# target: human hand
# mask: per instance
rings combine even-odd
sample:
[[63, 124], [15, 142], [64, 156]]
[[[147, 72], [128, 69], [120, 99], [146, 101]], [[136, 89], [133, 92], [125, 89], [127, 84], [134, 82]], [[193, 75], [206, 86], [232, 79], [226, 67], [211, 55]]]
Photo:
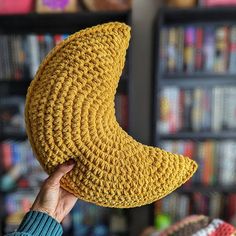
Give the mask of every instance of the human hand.
[[71, 160], [59, 166], [55, 172], [50, 176], [46, 179], [41, 188], [39, 193], [36, 198], [31, 208], [31, 210], [35, 211], [39, 211], [48, 214], [59, 222], [61, 222], [64, 218], [70, 211], [76, 203], [77, 199], [74, 195], [68, 192], [60, 187], [60, 181], [63, 176], [67, 173], [72, 170], [74, 166], [74, 162]]

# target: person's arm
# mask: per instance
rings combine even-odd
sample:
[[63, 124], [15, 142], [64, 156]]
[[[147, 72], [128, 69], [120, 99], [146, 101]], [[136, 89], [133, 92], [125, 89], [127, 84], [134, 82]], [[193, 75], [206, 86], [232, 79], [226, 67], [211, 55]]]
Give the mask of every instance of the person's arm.
[[63, 232], [62, 225], [53, 218], [47, 214], [42, 212], [36, 211], [29, 211], [25, 216], [19, 227], [16, 232], [11, 233], [6, 235], [9, 236], [61, 236]]
[[74, 164], [73, 162], [69, 161], [58, 168], [44, 183], [30, 211], [26, 214], [17, 231], [6, 235], [7, 236], [61, 236], [63, 232], [62, 227], [60, 223], [64, 218], [68, 214], [75, 204], [77, 199], [74, 195], [68, 192], [60, 187], [60, 179], [68, 172], [73, 168]]

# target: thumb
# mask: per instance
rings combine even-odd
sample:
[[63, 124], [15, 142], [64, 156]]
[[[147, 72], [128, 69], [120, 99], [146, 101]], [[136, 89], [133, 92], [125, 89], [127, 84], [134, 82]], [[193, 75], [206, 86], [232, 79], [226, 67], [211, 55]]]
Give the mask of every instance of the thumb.
[[72, 170], [75, 164], [76, 163], [72, 160], [70, 160], [66, 162], [59, 166], [53, 174], [48, 178], [48, 182], [50, 182], [52, 184], [59, 184], [62, 177], [67, 173]]

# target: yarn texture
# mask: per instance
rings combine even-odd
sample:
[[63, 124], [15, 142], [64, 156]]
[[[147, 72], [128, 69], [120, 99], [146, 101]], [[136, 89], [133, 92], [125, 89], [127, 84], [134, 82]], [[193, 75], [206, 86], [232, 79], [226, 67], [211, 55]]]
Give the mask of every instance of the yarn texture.
[[111, 22], [82, 30], [72, 35], [57, 45], [44, 59], [28, 89], [25, 110], [25, 117], [27, 133], [35, 155], [47, 173], [52, 173], [58, 165], [73, 158], [76, 163], [72, 171], [65, 175], [61, 181], [61, 186], [81, 199], [101, 206], [121, 208], [135, 207], [151, 203], [167, 195], [184, 183], [193, 175], [197, 168], [197, 164], [192, 160], [181, 155], [173, 154], [164, 150], [139, 143], [126, 133], [119, 125], [115, 117], [114, 99], [119, 80], [124, 66], [126, 51], [128, 47], [130, 38], [130, 27], [123, 23]]

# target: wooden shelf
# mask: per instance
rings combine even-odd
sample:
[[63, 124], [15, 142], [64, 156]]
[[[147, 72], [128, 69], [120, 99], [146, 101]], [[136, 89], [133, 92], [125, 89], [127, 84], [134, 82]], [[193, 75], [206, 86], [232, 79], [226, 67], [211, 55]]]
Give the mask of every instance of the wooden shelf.
[[[25, 96], [27, 92], [27, 88], [28, 88], [32, 80], [28, 79], [26, 80], [0, 80], [0, 97], [8, 96], [10, 95]], [[128, 92], [128, 78], [125, 78], [120, 80], [118, 85], [117, 92], [120, 93], [127, 94]]]
[[19, 33], [20, 34], [28, 33], [30, 32], [39, 34], [42, 33], [51, 33], [49, 34], [58, 33], [64, 34], [67, 33], [72, 33], [84, 28], [93, 26], [99, 24], [113, 21], [128, 22], [129, 20], [130, 11], [118, 12], [92, 12], [80, 11], [82, 12], [74, 13], [50, 14], [39, 14], [35, 13], [23, 15], [1, 15], [0, 18], [1, 25], [0, 30], [0, 34], [6, 33], [6, 34], [14, 32], [15, 34]]
[[216, 79], [222, 79], [220, 80], [229, 79], [235, 79], [236, 82], [236, 73], [213, 73], [197, 72], [189, 73], [181, 72], [177, 72], [175, 73], [162, 73], [160, 77], [164, 79], [211, 79], [209, 80]]
[[27, 139], [27, 135], [25, 134], [21, 134], [17, 133], [19, 134], [13, 134], [9, 135], [1, 134], [0, 137], [0, 141], [8, 140], [8, 139], [12, 140], [16, 140], [23, 141]]
[[235, 132], [229, 131], [223, 131], [218, 133], [210, 132], [183, 132], [172, 134], [163, 134], [157, 135], [159, 139], [191, 139], [195, 140], [208, 139], [236, 139], [236, 130]]
[[216, 24], [221, 22], [227, 23], [225, 22], [231, 23], [236, 21], [236, 14], [235, 16], [236, 7], [215, 7], [209, 8], [201, 7], [197, 7], [195, 8], [191, 8], [187, 9], [181, 8], [162, 8], [160, 11], [161, 15], [162, 13], [162, 18], [163, 24], [169, 25], [194, 24], [198, 24], [207, 23]]
[[168, 78], [160, 80], [159, 85], [160, 87], [169, 86], [188, 87], [204, 87], [223, 86], [229, 86], [233, 85], [236, 86], [236, 77], [235, 75], [235, 79], [227, 78], [217, 78], [213, 79], [197, 78], [189, 78], [191, 77], [185, 78], [181, 78], [183, 79], [178, 78], [172, 79]]
[[222, 186], [218, 185], [214, 186], [214, 185], [212, 186], [197, 185], [193, 186], [185, 187], [184, 186], [178, 189], [177, 192], [180, 193], [184, 193], [189, 194], [198, 192], [205, 193], [213, 193], [217, 192], [224, 193], [236, 193], [236, 186]]

